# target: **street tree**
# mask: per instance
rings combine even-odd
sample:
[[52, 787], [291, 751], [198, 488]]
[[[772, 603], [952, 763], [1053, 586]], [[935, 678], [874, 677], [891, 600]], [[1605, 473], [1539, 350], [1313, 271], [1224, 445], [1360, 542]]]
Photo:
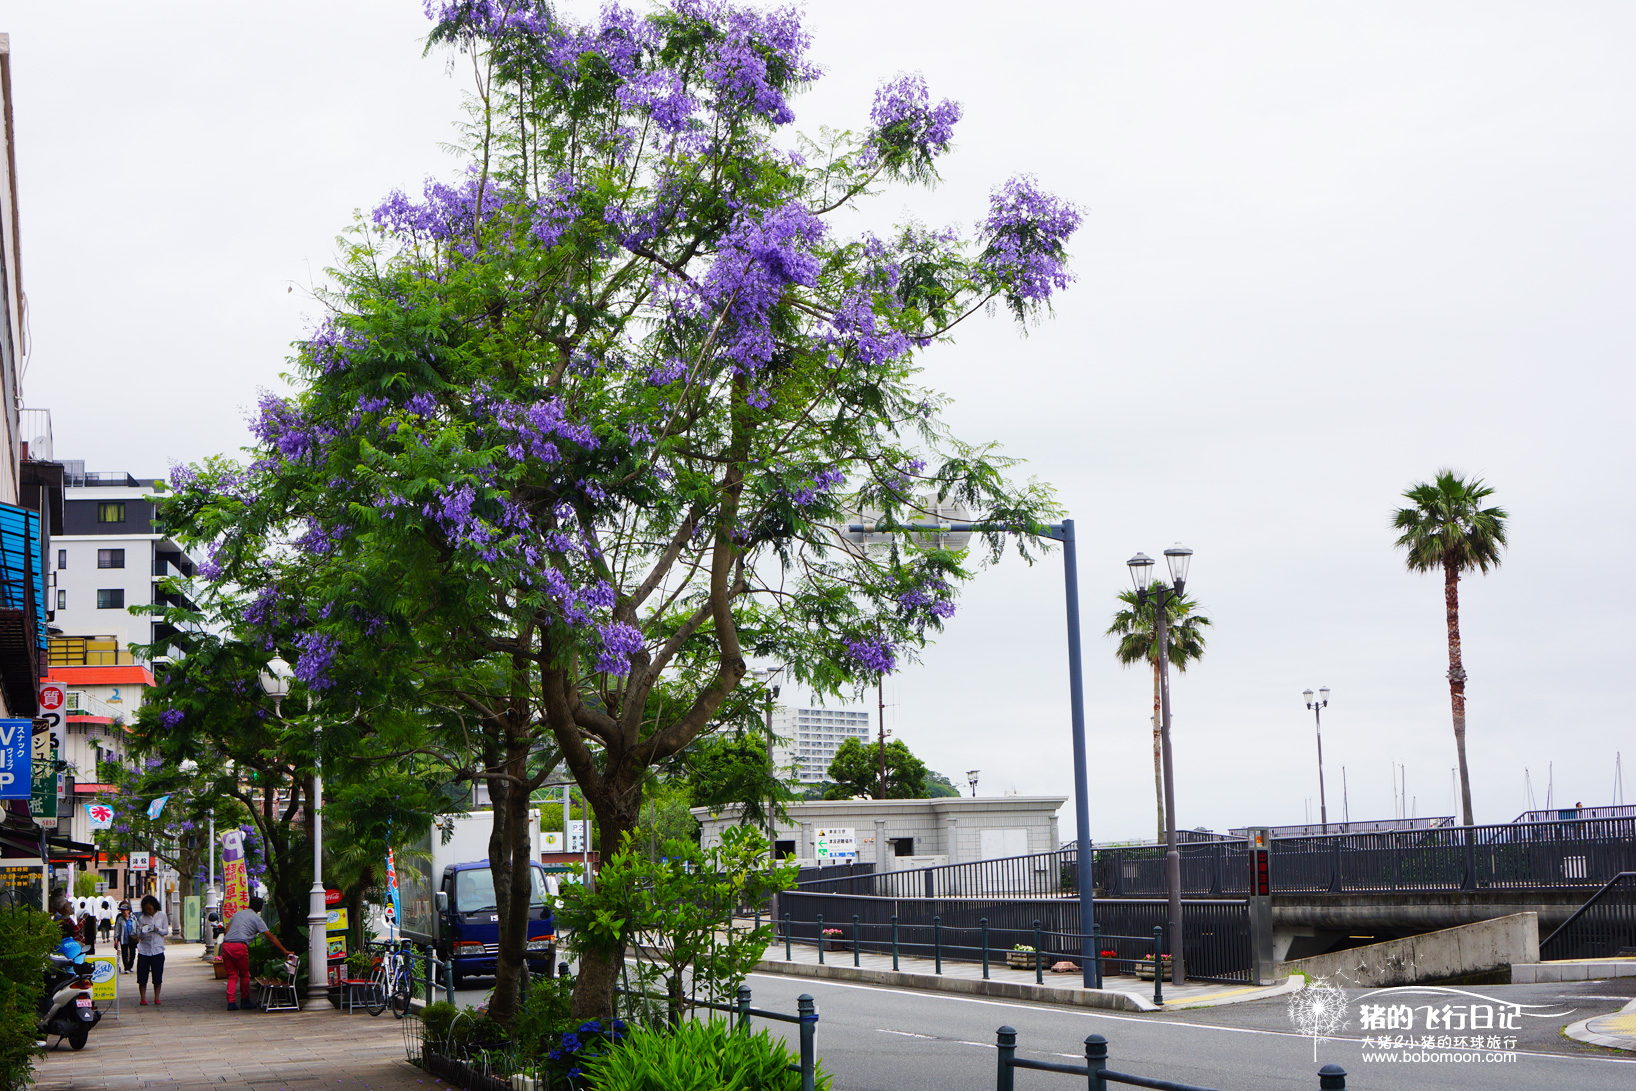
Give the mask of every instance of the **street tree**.
[[[1011, 481], [1012, 460], [952, 435], [940, 420], [941, 397], [919, 383], [920, 357], [972, 316], [999, 308], [1026, 324], [1070, 281], [1065, 249], [1081, 215], [1026, 176], [1000, 182], [971, 234], [911, 222], [888, 233], [845, 237], [835, 225], [891, 183], [933, 183], [961, 110], [907, 75], [881, 85], [863, 130], [787, 139], [792, 96], [819, 77], [797, 14], [702, 0], [672, 0], [643, 15], [611, 6], [593, 23], [568, 22], [540, 1], [433, 3], [431, 47], [452, 50], [475, 75], [464, 172], [453, 182], [429, 181], [419, 198], [396, 192], [355, 225], [323, 301], [328, 317], [298, 349], [292, 397], [262, 399], [249, 464], [220, 459], [179, 471], [166, 529], [206, 548], [216, 579], [249, 579], [267, 557], [295, 557], [302, 573], [296, 670], [310, 692], [349, 697], [331, 664], [366, 648], [375, 672], [405, 680], [387, 693], [404, 708], [437, 709], [443, 746], [465, 745], [495, 804], [491, 852], [501, 927], [493, 1018], [514, 1018], [528, 907], [526, 813], [530, 796], [563, 761], [594, 809], [602, 858], [611, 859], [638, 823], [647, 771], [683, 753], [719, 716], [758, 656], [781, 664], [819, 695], [867, 685], [914, 656], [950, 615], [973, 566], [965, 553], [904, 541], [888, 550], [851, 549], [842, 529], [864, 509], [896, 523], [936, 516], [921, 497], [961, 504], [992, 528], [977, 539], [994, 558], [1012, 541], [1028, 557], [1054, 507], [1048, 488]], [[572, 1003], [577, 1016], [611, 1013], [620, 953], [587, 951]]]
[[1466, 673], [1463, 666], [1459, 620], [1459, 582], [1462, 572], [1475, 570], [1485, 574], [1500, 563], [1507, 539], [1507, 512], [1502, 508], [1481, 506], [1495, 491], [1478, 477], [1466, 478], [1447, 468], [1438, 472], [1432, 481], [1414, 484], [1402, 494], [1411, 504], [1396, 511], [1392, 525], [1401, 533], [1395, 545], [1404, 550], [1408, 570], [1420, 573], [1441, 570], [1443, 576], [1448, 654], [1448, 678], [1459, 775], [1463, 821], [1468, 827], [1474, 823], [1467, 759], [1465, 697]]
[[894, 739], [884, 747], [885, 785], [883, 790], [881, 773], [882, 751], [879, 745], [851, 737], [839, 746], [827, 772], [836, 785], [825, 793], [828, 799], [844, 799], [857, 797], [897, 799], [928, 798], [928, 770], [924, 763], [912, 753], [902, 740]]
[[[1162, 732], [1156, 601], [1160, 596], [1149, 594], [1143, 602], [1134, 589], [1119, 593], [1118, 599], [1122, 606], [1114, 615], [1105, 635], [1117, 637], [1116, 656], [1123, 667], [1146, 662], [1153, 676], [1152, 741], [1157, 819], [1155, 840], [1165, 841], [1166, 831], [1162, 771]], [[1182, 673], [1205, 653], [1204, 628], [1211, 625], [1210, 619], [1197, 613], [1197, 601], [1180, 596], [1164, 594], [1168, 662]]]

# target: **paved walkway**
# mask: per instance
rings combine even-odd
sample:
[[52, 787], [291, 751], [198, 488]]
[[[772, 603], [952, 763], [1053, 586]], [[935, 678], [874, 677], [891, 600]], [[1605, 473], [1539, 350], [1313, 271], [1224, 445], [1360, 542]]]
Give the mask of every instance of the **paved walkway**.
[[1617, 1013], [1607, 1014], [1572, 1024], [1563, 1030], [1568, 1037], [1600, 1046], [1636, 1052], [1636, 1000], [1633, 1000]]
[[198, 944], [172, 944], [168, 946], [162, 1006], [138, 1006], [134, 974], [116, 977], [120, 995], [118, 1017], [108, 1013], [91, 1033], [88, 1046], [76, 1053], [66, 1045], [48, 1051], [35, 1067], [36, 1091], [95, 1091], [99, 1089], [154, 1089], [251, 1088], [257, 1091], [432, 1091], [449, 1086], [405, 1061], [404, 1023], [388, 1013], [373, 1018], [366, 1013], [226, 1011], [224, 983], [217, 981]]
[[[783, 942], [769, 946], [757, 971], [860, 981], [893, 986], [1138, 1012], [1162, 1010], [1153, 1002], [1154, 982], [1124, 975], [1104, 975], [1104, 989], [1084, 989], [1080, 973], [1043, 973], [1043, 981], [1036, 985], [1034, 969], [1013, 969], [1001, 961], [991, 961], [988, 979], [984, 980], [981, 963], [944, 960], [939, 975], [935, 960], [900, 954], [896, 971], [890, 954], [858, 953], [856, 968], [852, 951], [825, 951], [820, 965], [818, 949], [809, 945], [791, 944], [788, 960]], [[1292, 977], [1277, 985], [1263, 987], [1202, 982], [1192, 982], [1180, 987], [1164, 982], [1162, 1011], [1244, 1002], [1297, 990], [1303, 982]]]

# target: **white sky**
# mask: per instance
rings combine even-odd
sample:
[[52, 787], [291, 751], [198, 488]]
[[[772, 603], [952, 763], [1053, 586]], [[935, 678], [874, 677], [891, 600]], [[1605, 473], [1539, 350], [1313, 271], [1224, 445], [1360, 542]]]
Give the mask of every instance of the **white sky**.
[[[1473, 788], [1479, 821], [1507, 821], [1525, 807], [1524, 768], [1531, 768], [1540, 806], [1552, 762], [1557, 803], [1610, 803], [1616, 750], [1631, 762], [1630, 406], [1636, 167], [1636, 8], [1620, 3], [1019, 3], [1006, 6], [824, 0], [808, 10], [826, 80], [797, 104], [798, 126], [862, 124], [877, 79], [911, 69], [967, 108], [941, 190], [889, 193], [878, 215], [971, 222], [992, 185], [1024, 169], [1088, 211], [1074, 248], [1079, 280], [1050, 321], [1024, 340], [1002, 319], [972, 323], [959, 346], [927, 356], [927, 382], [953, 396], [956, 433], [999, 442], [1057, 489], [1079, 526], [1095, 837], [1141, 836], [1152, 828], [1146, 673], [1118, 669], [1102, 630], [1129, 556], [1184, 540], [1197, 550], [1190, 587], [1215, 622], [1208, 656], [1174, 686], [1179, 810], [1183, 826], [1299, 822], [1318, 811], [1312, 732], [1301, 689], [1334, 686], [1324, 737], [1332, 816], [1339, 816], [1343, 765], [1355, 819], [1391, 816], [1391, 763], [1402, 762], [1419, 815], [1455, 812], [1440, 582], [1404, 573], [1388, 522], [1401, 489], [1447, 464], [1488, 477], [1512, 515], [1512, 548], [1500, 571], [1462, 585]], [[309, 327], [316, 283], [353, 211], [456, 165], [446, 153], [463, 84], [419, 51], [426, 27], [417, 0], [293, 0], [265, 5], [0, 2], [0, 29], [12, 34], [24, 265], [33, 340], [25, 404], [53, 410], [57, 457], [143, 474], [241, 446], [257, 388], [277, 385], [288, 345]], [[982, 769], [982, 793], [1071, 791], [1060, 559], [1029, 568], [1010, 562], [976, 582], [941, 642], [888, 688], [888, 724], [937, 770]]]

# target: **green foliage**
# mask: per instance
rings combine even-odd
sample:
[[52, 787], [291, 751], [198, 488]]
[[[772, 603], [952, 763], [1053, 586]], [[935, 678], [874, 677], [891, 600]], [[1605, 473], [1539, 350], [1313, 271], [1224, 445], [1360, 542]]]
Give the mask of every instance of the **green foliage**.
[[1407, 568], [1416, 572], [1451, 568], [1456, 572], [1474, 569], [1486, 574], [1491, 567], [1498, 567], [1507, 539], [1508, 512], [1499, 506], [1483, 508], [1482, 504], [1495, 490], [1479, 478], [1464, 478], [1447, 469], [1439, 471], [1432, 481], [1413, 485], [1402, 494], [1412, 504], [1395, 512], [1393, 527], [1401, 532], [1395, 545], [1405, 550]]
[[572, 977], [531, 978], [527, 994], [511, 1034], [521, 1056], [528, 1058], [542, 1058], [557, 1045], [559, 1038], [571, 1022], [570, 1006], [573, 986]]
[[878, 744], [867, 744], [854, 737], [845, 740], [838, 749], [828, 771], [837, 784], [825, 797], [833, 799], [846, 799], [856, 796], [893, 799], [925, 798], [927, 794], [927, 767], [909, 749], [902, 740], [894, 739], [885, 746], [886, 790], [881, 792], [880, 767], [880, 749]]
[[768, 841], [754, 828], [737, 826], [723, 829], [721, 844], [707, 848], [675, 839], [664, 844], [665, 859], [655, 861], [629, 843], [601, 866], [594, 891], [580, 882], [563, 885], [557, 927], [568, 930], [570, 950], [618, 959], [641, 937], [642, 946], [635, 949], [639, 987], [655, 982], [665, 990], [668, 1020], [679, 1018], [687, 997], [722, 1002], [733, 995], [774, 937], [771, 922], [754, 929], [734, 922], [738, 907], [758, 904], [793, 880], [797, 867], [768, 860]]
[[700, 826], [689, 809], [694, 805], [691, 785], [685, 781], [668, 781], [652, 777], [645, 786], [645, 799], [637, 828], [632, 833], [631, 844], [639, 851], [646, 851], [651, 858], [659, 857], [663, 844], [673, 840], [698, 842]]
[[96, 885], [100, 880], [99, 876], [89, 871], [85, 871], [76, 876], [74, 884], [74, 892], [76, 897], [90, 897], [96, 893]]
[[60, 929], [49, 916], [36, 910], [14, 905], [0, 909], [0, 1091], [16, 1091], [32, 1081], [32, 1060], [36, 1053], [37, 1004], [42, 990], [42, 976], [48, 965], [48, 957], [59, 941]]
[[[764, 1029], [754, 1034], [735, 1032], [724, 1020], [687, 1021], [670, 1032], [636, 1029], [586, 1068], [590, 1084], [599, 1091], [800, 1091], [800, 1074], [788, 1067], [796, 1059], [785, 1044]], [[831, 1078], [819, 1071], [815, 1086], [828, 1090]]]
[[[1117, 600], [1123, 605], [1113, 616], [1105, 635], [1118, 637], [1116, 656], [1121, 664], [1127, 666], [1144, 662], [1156, 667], [1158, 646], [1155, 639], [1157, 619], [1156, 597], [1152, 595], [1140, 602], [1135, 589], [1120, 592]], [[1204, 628], [1212, 624], [1210, 619], [1197, 613], [1198, 605], [1195, 600], [1167, 593], [1165, 599], [1166, 642], [1168, 663], [1182, 673], [1205, 653]]]
[[693, 807], [710, 807], [718, 811], [736, 804], [740, 822], [767, 828], [777, 819], [787, 818], [783, 805], [793, 796], [779, 776], [768, 750], [764, 736], [746, 733], [707, 738], [693, 747], [688, 759], [690, 796]]
[[928, 770], [925, 780], [926, 794], [928, 798], [953, 798], [958, 797], [962, 794], [959, 789], [950, 778], [945, 775], [935, 771]]

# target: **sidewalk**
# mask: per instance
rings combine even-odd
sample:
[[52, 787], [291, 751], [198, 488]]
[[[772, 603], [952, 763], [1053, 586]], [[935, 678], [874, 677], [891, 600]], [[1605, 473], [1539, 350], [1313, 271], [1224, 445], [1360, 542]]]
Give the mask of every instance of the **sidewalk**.
[[100, 1089], [157, 1089], [251, 1088], [255, 1091], [435, 1091], [448, 1085], [405, 1061], [404, 1024], [387, 1013], [375, 1018], [365, 1013], [227, 1011], [224, 983], [216, 980], [199, 944], [169, 944], [162, 1006], [138, 1006], [134, 974], [116, 976], [120, 993], [118, 1018], [106, 1013], [81, 1052], [72, 1052], [66, 1044], [48, 1050], [35, 1066], [36, 1091], [96, 1091]]
[[1563, 1029], [1563, 1033], [1568, 1037], [1595, 1045], [1629, 1051], [1636, 1051], [1636, 1000], [1632, 1000], [1616, 1013], [1607, 1014], [1571, 1024]]
[[1016, 970], [999, 961], [991, 962], [988, 980], [982, 979], [982, 964], [944, 959], [940, 976], [933, 959], [900, 955], [896, 972], [889, 954], [858, 953], [858, 965], [854, 968], [852, 951], [824, 952], [822, 965], [816, 947], [792, 943], [789, 962], [785, 958], [785, 946], [781, 942], [769, 947], [755, 971], [994, 997], [1133, 1012], [1169, 1011], [1252, 1001], [1296, 991], [1304, 984], [1300, 977], [1287, 978], [1275, 986], [1260, 986], [1194, 982], [1178, 987], [1163, 983], [1163, 1008], [1153, 1003], [1154, 983], [1134, 977], [1104, 975], [1104, 989], [1084, 989], [1080, 973], [1054, 974], [1046, 970], [1042, 984], [1036, 984], [1034, 969]]

